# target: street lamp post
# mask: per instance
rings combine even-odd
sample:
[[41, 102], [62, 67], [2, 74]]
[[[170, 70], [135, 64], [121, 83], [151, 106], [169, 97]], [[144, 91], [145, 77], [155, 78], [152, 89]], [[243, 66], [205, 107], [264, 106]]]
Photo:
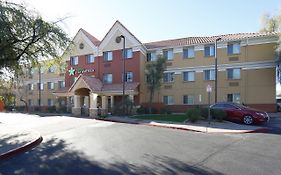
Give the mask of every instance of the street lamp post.
[[218, 70], [217, 66], [218, 62], [217, 59], [218, 61], [217, 56], [217, 43], [220, 39], [221, 40], [220, 36], [219, 38], [216, 38], [215, 43], [215, 103], [217, 103], [217, 91], [218, 87], [217, 89], [218, 79]]
[[119, 35], [121, 36], [116, 37], [116, 42], [119, 43], [121, 42], [121, 37], [123, 40], [123, 81], [122, 96], [122, 111], [124, 116], [125, 113], [125, 83], [126, 79], [125, 68], [125, 58], [126, 60], [125, 55], [126, 57], [125, 52], [125, 36], [123, 35]]

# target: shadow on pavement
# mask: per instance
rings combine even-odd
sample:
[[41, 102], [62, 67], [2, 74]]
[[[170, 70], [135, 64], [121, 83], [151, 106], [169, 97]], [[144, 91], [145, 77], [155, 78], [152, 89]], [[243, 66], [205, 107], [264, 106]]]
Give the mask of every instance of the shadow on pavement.
[[74, 175], [81, 174], [85, 175], [90, 174], [97, 174], [101, 175], [106, 174], [146, 174], [201, 174], [220, 175], [221, 173], [205, 168], [196, 167], [181, 161], [167, 157], [157, 157], [149, 155], [143, 155], [145, 165], [133, 164], [126, 161], [116, 161], [112, 163], [93, 161], [88, 160], [82, 152], [70, 150], [67, 148], [67, 144], [62, 140], [53, 138], [47, 141], [43, 142], [36, 148], [30, 151], [8, 160], [0, 162], [0, 175], [12, 174], [23, 175], [40, 175]]

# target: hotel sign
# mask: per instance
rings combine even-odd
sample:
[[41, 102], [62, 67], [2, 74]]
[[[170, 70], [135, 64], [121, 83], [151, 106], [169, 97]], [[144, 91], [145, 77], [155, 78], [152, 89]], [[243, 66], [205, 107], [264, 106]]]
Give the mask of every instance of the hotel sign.
[[89, 72], [95, 72], [95, 69], [90, 69], [80, 68], [74, 69], [72, 66], [71, 69], [68, 70], [69, 74], [69, 76], [72, 76], [76, 74], [81, 74]]

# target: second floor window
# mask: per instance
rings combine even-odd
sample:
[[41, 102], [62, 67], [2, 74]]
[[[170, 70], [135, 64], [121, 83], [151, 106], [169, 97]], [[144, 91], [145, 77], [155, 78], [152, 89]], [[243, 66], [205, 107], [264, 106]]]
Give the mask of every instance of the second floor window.
[[112, 74], [104, 74], [103, 77], [103, 82], [107, 84], [111, 84], [112, 82]]
[[189, 48], [184, 48], [183, 51], [183, 58], [194, 58], [195, 56], [195, 54], [194, 47], [187, 47]]
[[94, 63], [95, 59], [94, 55], [92, 54], [88, 54], [90, 55], [86, 55], [86, 60], [87, 64]]
[[54, 84], [55, 83], [51, 82], [46, 83], [48, 84], [48, 90], [53, 90], [54, 88]]
[[185, 71], [187, 72], [183, 72], [183, 81], [195, 81], [195, 72], [193, 71]]
[[56, 67], [52, 66], [48, 68], [48, 73], [54, 73], [55, 72], [55, 68]]
[[170, 72], [168, 73], [164, 73], [163, 80], [163, 82], [173, 82], [174, 80], [174, 72]]
[[238, 42], [234, 43], [228, 43], [227, 48], [228, 55], [236, 54], [240, 54], [240, 43]]
[[78, 65], [78, 56], [72, 56], [74, 57], [70, 57], [70, 64], [73, 65]]
[[154, 52], [151, 52], [147, 53], [147, 61], [156, 61], [157, 58], [155, 50]]
[[109, 52], [105, 52], [104, 51], [103, 56], [104, 61], [112, 61], [113, 60], [113, 56], [111, 51], [107, 51]]
[[125, 49], [125, 57], [126, 59], [133, 58], [133, 52], [132, 48], [127, 48], [129, 49]]
[[44, 90], [44, 84], [42, 83], [37, 83], [37, 86], [38, 90]]
[[208, 57], [216, 55], [215, 54], [215, 49], [214, 45], [206, 45], [208, 46], [204, 46], [204, 53], [205, 57]]
[[227, 76], [229, 80], [241, 79], [240, 78], [240, 73], [241, 69], [239, 68], [234, 68], [232, 69], [227, 69]]
[[204, 70], [204, 79], [207, 80], [215, 80], [215, 70]]
[[28, 90], [30, 91], [34, 89], [33, 86], [33, 84], [28, 84]]
[[169, 50], [165, 50], [163, 51], [163, 55], [166, 60], [172, 60], [173, 58], [173, 50], [171, 49]]
[[58, 88], [61, 89], [65, 87], [65, 81], [58, 81]]

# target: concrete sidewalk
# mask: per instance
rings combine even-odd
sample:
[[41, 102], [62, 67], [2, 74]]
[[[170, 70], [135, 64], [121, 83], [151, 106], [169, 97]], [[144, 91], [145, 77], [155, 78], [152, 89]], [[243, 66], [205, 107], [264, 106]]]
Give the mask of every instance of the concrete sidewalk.
[[43, 139], [42, 138], [40, 134], [36, 131], [32, 130], [25, 130], [17, 128], [9, 127], [6, 124], [0, 123], [0, 161], [6, 159], [7, 159], [13, 156], [27, 151], [33, 148], [41, 143]]
[[150, 126], [162, 127], [175, 129], [193, 131], [197, 132], [210, 133], [230, 133], [234, 134], [245, 133], [264, 132], [268, 132], [270, 129], [264, 126], [257, 126], [253, 125], [251, 126], [242, 124], [238, 124], [226, 121], [222, 122], [215, 122], [213, 121], [209, 126], [208, 122], [204, 121], [199, 121], [195, 123], [178, 123], [170, 122], [158, 121], [144, 120], [136, 119], [128, 117], [123, 117], [111, 116], [113, 117], [108, 117], [104, 119], [99, 119], [102, 120], [116, 122], [135, 124], [138, 124]]

